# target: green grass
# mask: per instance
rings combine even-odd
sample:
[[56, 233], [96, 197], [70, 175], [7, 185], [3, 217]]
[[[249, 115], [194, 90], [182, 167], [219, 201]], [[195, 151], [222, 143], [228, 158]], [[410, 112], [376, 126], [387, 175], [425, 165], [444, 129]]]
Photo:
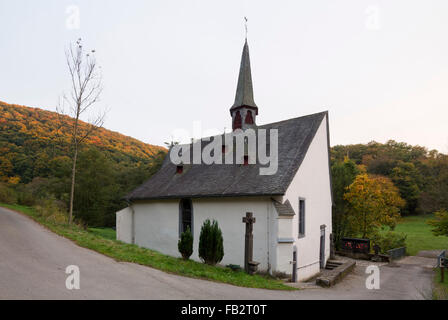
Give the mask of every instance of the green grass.
[[395, 229], [396, 231], [405, 233], [407, 237], [406, 241], [407, 251], [409, 255], [415, 255], [422, 250], [427, 250], [448, 249], [448, 237], [442, 236], [434, 236], [431, 230], [432, 227], [426, 223], [428, 219], [433, 219], [435, 215], [421, 215], [419, 216], [413, 216], [403, 217]]
[[441, 279], [441, 273], [439, 268], [434, 269], [435, 273], [434, 278], [433, 299], [436, 300], [448, 300], [448, 271], [446, 268], [445, 271], [444, 281], [442, 284]]
[[171, 257], [152, 250], [114, 240], [115, 231], [111, 229], [90, 228], [86, 230], [76, 225], [58, 224], [48, 221], [41, 216], [39, 216], [33, 208], [23, 206], [0, 204], [2, 206], [17, 211], [21, 212], [29, 216], [52, 231], [73, 241], [78, 245], [93, 250], [110, 257], [118, 261], [123, 261], [135, 263], [155, 268], [167, 272], [185, 276], [221, 282], [238, 286], [279, 290], [297, 290], [286, 285], [280, 281], [268, 276], [258, 275], [249, 275], [241, 271], [236, 272], [228, 268], [217, 266], [211, 266], [190, 260], [186, 261], [180, 258]]
[[116, 232], [114, 229], [110, 228], [88, 228], [88, 231], [100, 237], [112, 240], [116, 240]]

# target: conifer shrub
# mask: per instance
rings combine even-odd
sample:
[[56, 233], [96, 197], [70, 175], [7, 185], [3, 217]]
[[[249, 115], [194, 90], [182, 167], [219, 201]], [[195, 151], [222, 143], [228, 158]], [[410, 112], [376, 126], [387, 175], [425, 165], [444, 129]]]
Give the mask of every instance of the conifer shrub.
[[181, 238], [178, 242], [178, 249], [181, 254], [183, 258], [183, 259], [188, 260], [191, 255], [192, 255], [193, 251], [193, 236], [191, 232], [189, 226], [186, 231], [181, 234]]
[[427, 223], [435, 228], [432, 231], [435, 236], [448, 236], [448, 211], [444, 210], [440, 210], [434, 213], [436, 219], [432, 219], [427, 222]]
[[199, 243], [199, 256], [205, 264], [214, 265], [220, 262], [224, 256], [223, 239], [221, 229], [220, 229], [216, 220], [210, 221], [208, 218], [203, 224], [201, 228]]

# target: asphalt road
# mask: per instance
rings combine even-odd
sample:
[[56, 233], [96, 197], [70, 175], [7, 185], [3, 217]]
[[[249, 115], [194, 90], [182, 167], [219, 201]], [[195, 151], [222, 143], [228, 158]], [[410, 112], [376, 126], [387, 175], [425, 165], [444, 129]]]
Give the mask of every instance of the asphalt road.
[[[366, 264], [358, 265], [354, 272], [334, 287], [329, 289], [314, 288], [291, 292], [244, 288], [224, 284], [178, 276], [135, 264], [119, 262], [90, 250], [78, 246], [69, 240], [54, 234], [27, 217], [7, 209], [0, 208], [0, 299], [418, 299], [431, 298], [431, 266], [433, 259], [418, 257], [407, 257], [396, 267], [380, 266], [381, 285], [379, 290], [366, 290], [365, 281], [368, 276], [365, 272]], [[67, 276], [65, 270], [68, 265], [78, 265], [80, 270], [80, 289], [68, 290], [65, 284]]]

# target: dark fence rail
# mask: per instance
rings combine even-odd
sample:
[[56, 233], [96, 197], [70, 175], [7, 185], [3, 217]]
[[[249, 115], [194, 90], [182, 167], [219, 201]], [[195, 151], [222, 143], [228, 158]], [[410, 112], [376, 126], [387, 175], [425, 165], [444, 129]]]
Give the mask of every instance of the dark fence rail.
[[398, 247], [400, 248], [395, 248], [387, 251], [388, 254], [390, 258], [390, 260], [395, 260], [400, 258], [406, 255], [406, 247]]
[[342, 238], [341, 241], [341, 250], [356, 253], [363, 253], [368, 254], [370, 251], [370, 239], [349, 238]]

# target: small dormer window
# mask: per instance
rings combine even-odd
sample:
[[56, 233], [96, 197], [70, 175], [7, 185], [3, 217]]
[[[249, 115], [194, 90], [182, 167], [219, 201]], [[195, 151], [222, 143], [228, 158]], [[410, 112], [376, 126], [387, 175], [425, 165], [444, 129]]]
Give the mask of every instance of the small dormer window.
[[176, 169], [176, 173], [178, 174], [182, 174], [183, 170], [183, 165], [177, 165]]

